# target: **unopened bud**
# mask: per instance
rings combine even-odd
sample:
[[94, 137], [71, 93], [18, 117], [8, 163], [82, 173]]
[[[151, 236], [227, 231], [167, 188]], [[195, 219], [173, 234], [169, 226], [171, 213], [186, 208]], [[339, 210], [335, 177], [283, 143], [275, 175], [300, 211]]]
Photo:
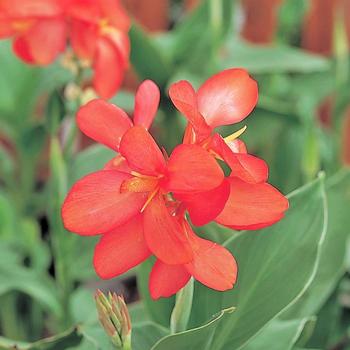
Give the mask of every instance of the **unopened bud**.
[[99, 290], [96, 291], [95, 298], [96, 304], [100, 322], [114, 345], [120, 350], [131, 350], [131, 322], [128, 310], [125, 302], [122, 296], [118, 296], [117, 294], [108, 292], [108, 297]]

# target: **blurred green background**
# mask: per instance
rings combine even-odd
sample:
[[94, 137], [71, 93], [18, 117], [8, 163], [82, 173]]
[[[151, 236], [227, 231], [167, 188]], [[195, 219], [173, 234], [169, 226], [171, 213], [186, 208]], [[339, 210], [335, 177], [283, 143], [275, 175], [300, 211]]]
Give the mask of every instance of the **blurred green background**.
[[[131, 30], [131, 67], [122, 90], [111, 100], [132, 114], [134, 90], [140, 80], [150, 78], [160, 86], [162, 94], [161, 106], [151, 133], [170, 151], [182, 138], [185, 122], [170, 103], [167, 92], [170, 83], [186, 78], [197, 87], [212, 74], [229, 67], [245, 67], [258, 82], [260, 95], [257, 108], [242, 124], [223, 128], [221, 133], [228, 135], [244, 125], [249, 126], [243, 137], [250, 152], [268, 161], [270, 168], [270, 182], [286, 194], [316, 179], [321, 170], [326, 174], [293, 197], [302, 209], [294, 216], [294, 201], [288, 220], [270, 231], [298, 237], [302, 250], [298, 250], [298, 239], [280, 244], [295, 258], [302, 257], [300, 266], [290, 266], [291, 272], [308, 271], [308, 263], [302, 264], [305, 255], [313, 256], [317, 263], [309, 275], [316, 278], [313, 287], [306, 292], [304, 301], [278, 319], [274, 319], [254, 340], [247, 343], [232, 340], [236, 346], [217, 345], [217, 349], [327, 349], [350, 349], [350, 291], [348, 238], [350, 234], [350, 174], [345, 167], [350, 161], [350, 0], [264, 0], [142, 1], [124, 1], [135, 21]], [[155, 342], [166, 334], [173, 299], [151, 302], [147, 293], [147, 274], [150, 268], [150, 262], [118, 279], [102, 282], [97, 279], [91, 263], [95, 238], [79, 237], [63, 230], [60, 215], [60, 206], [70, 186], [83, 175], [101, 168], [114, 154], [100, 145], [94, 145], [77, 132], [74, 120], [77, 103], [67, 98], [73, 77], [63, 67], [60, 60], [46, 68], [32, 67], [22, 63], [12, 54], [10, 42], [1, 41], [0, 49], [0, 349], [110, 349], [110, 344], [98, 324], [93, 298], [94, 289], [113, 290], [124, 295], [129, 303], [134, 323], [134, 349], [150, 349]], [[231, 302], [208, 299], [198, 286], [198, 293], [192, 325], [197, 326]], [[311, 251], [321, 239], [302, 245], [303, 235], [321, 234], [311, 224], [321, 212], [330, 220], [322, 254]], [[232, 235], [230, 231], [210, 225], [203, 232], [222, 243]], [[327, 208], [321, 208], [324, 197], [316, 195], [321, 182], [328, 201]], [[235, 241], [244, 253], [248, 243]], [[181, 345], [165, 345], [166, 349], [182, 349]], [[206, 306], [207, 314], [200, 315], [200, 309]], [[286, 310], [281, 305], [275, 316]], [[262, 330], [260, 325], [249, 337]], [[38, 339], [54, 336], [42, 342]], [[260, 268], [258, 256], [255, 267]], [[279, 250], [279, 245], [268, 248]]]

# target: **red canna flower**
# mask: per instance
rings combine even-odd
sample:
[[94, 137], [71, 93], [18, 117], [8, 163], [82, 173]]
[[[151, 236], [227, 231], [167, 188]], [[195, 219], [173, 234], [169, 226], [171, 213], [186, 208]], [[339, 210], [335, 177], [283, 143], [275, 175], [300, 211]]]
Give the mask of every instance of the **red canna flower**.
[[97, 92], [101, 97], [106, 99], [112, 97], [119, 88], [129, 61], [130, 45], [128, 35], [130, 24], [130, 20], [126, 13], [122, 7], [119, 0], [71, 0], [67, 6], [67, 14], [70, 19], [70, 37], [72, 48], [78, 57], [91, 62], [94, 70], [94, 77], [93, 81], [94, 87]]
[[63, 8], [61, 0], [2, 0], [0, 3], [0, 38], [14, 37], [13, 46], [14, 52], [23, 60], [27, 63], [45, 65], [52, 63], [58, 55], [65, 49], [66, 41], [66, 26]]
[[[195, 105], [183, 101], [190, 96], [186, 90], [177, 89], [177, 103], [190, 119], [186, 142], [176, 147], [169, 157], [161, 151], [147, 130], [155, 116], [159, 102], [159, 89], [150, 81], [144, 82], [137, 91], [133, 121], [119, 108], [100, 100], [93, 101], [80, 109], [77, 118], [80, 129], [91, 138], [120, 153], [106, 165], [105, 169], [89, 175], [77, 182], [70, 191], [61, 210], [65, 228], [81, 235], [102, 235], [94, 253], [94, 267], [100, 278], [111, 278], [123, 273], [153, 255], [158, 258], [150, 277], [150, 290], [153, 298], [165, 297], [175, 293], [186, 284], [191, 276], [211, 288], [222, 291], [232, 288], [237, 278], [237, 265], [231, 254], [223, 247], [196, 236], [186, 218], [186, 211], [195, 225], [203, 225], [213, 220], [228, 227], [253, 229], [270, 225], [282, 218], [289, 204], [283, 195], [267, 183], [268, 169], [265, 162], [247, 153], [244, 143], [236, 138], [240, 132], [226, 139], [212, 132], [215, 126], [228, 123], [228, 115], [225, 111], [233, 113], [232, 96], [245, 97], [238, 86], [234, 96], [221, 81], [227, 81], [225, 74], [232, 75], [230, 70], [217, 75], [220, 79], [210, 78], [203, 89], [218, 107], [211, 106], [210, 113], [220, 113], [215, 118], [207, 113], [206, 120], [215, 120], [214, 124], [208, 124]], [[232, 171], [229, 177], [225, 177], [217, 159], [227, 163]], [[239, 120], [242, 116], [237, 113], [235, 118]], [[245, 107], [245, 115], [250, 107]], [[214, 101], [217, 94], [218, 101]]]
[[109, 98], [113, 96], [120, 86], [129, 61], [130, 46], [129, 39], [127, 34], [130, 26], [130, 21], [119, 0], [1, 0], [0, 5], [0, 38], [14, 37], [13, 48], [18, 57], [30, 64], [46, 65], [52, 63], [60, 53], [64, 51], [68, 39], [73, 49], [79, 59], [89, 62], [94, 70], [93, 84], [96, 91], [102, 98]]
[[[252, 111], [257, 101], [258, 91], [256, 82], [242, 69], [230, 69], [221, 72], [209, 78], [196, 93], [188, 81], [181, 81], [172, 85], [169, 92], [171, 98], [177, 109], [185, 115], [189, 122], [184, 139], [185, 143], [200, 145], [216, 158], [224, 161], [231, 169], [231, 174], [215, 189], [209, 192], [199, 193], [194, 197], [175, 193], [176, 197], [186, 203], [187, 209], [193, 223], [200, 226], [214, 220], [221, 224], [234, 229], [256, 229], [271, 225], [281, 219], [288, 208], [288, 201], [281, 193], [272, 186], [266, 183], [268, 178], [268, 167], [264, 161], [247, 153], [246, 145], [238, 138], [245, 128], [225, 139], [212, 131], [217, 127], [242, 121]], [[210, 206], [204, 205], [210, 201]]]

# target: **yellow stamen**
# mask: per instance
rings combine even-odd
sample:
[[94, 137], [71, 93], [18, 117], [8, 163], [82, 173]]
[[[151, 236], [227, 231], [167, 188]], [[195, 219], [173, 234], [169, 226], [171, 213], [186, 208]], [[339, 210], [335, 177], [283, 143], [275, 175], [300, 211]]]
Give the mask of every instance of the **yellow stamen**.
[[142, 208], [141, 211], [141, 213], [145, 210], [148, 205], [152, 200], [158, 192], [159, 191], [159, 187], [157, 187], [149, 196], [146, 202]]
[[226, 137], [224, 139], [226, 143], [234, 141], [236, 139], [244, 133], [247, 128], [247, 126], [242, 127], [241, 129]]

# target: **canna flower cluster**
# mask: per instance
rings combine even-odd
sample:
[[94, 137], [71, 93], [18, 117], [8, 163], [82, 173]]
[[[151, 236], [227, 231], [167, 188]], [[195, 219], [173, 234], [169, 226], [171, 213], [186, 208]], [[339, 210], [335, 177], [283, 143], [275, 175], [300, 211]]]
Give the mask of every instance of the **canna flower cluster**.
[[[256, 104], [258, 96], [257, 84], [244, 69], [231, 69], [220, 72], [209, 79], [196, 91], [186, 80], [171, 85], [169, 94], [174, 106], [187, 118], [188, 123], [182, 143], [168, 156], [164, 149], [160, 149], [148, 131], [157, 111], [160, 95], [158, 87], [150, 80], [143, 82], [136, 93], [133, 120], [121, 109], [100, 99], [94, 100], [81, 108], [77, 115], [77, 122], [82, 132], [119, 153], [101, 170], [86, 176], [75, 184], [68, 194], [62, 208], [63, 223], [67, 229], [81, 235], [103, 235], [96, 247], [93, 262], [98, 276], [107, 279], [120, 275], [153, 255], [156, 259], [149, 281], [150, 294], [154, 299], [170, 296], [186, 285], [191, 276], [210, 288], [220, 291], [231, 289], [237, 280], [237, 265], [235, 259], [227, 249], [196, 234], [192, 227], [205, 225], [213, 221], [233, 229], [257, 229], [271, 225], [281, 219], [288, 207], [288, 200], [276, 189], [267, 183], [268, 167], [264, 161], [248, 153], [245, 144], [238, 138], [244, 129], [226, 138], [215, 132], [216, 127], [239, 122], [249, 115]], [[231, 170], [230, 175], [226, 177], [220, 165], [224, 161]]]
[[102, 98], [111, 98], [121, 85], [125, 70], [128, 66], [130, 46], [129, 39], [127, 34], [130, 26], [130, 20], [121, 5], [119, 0], [0, 0], [0, 39], [7, 38], [13, 38], [13, 49], [17, 56], [29, 64], [47, 65], [53, 62], [59, 54], [64, 51], [68, 40], [77, 58], [88, 63], [94, 70], [93, 84], [96, 91]]

